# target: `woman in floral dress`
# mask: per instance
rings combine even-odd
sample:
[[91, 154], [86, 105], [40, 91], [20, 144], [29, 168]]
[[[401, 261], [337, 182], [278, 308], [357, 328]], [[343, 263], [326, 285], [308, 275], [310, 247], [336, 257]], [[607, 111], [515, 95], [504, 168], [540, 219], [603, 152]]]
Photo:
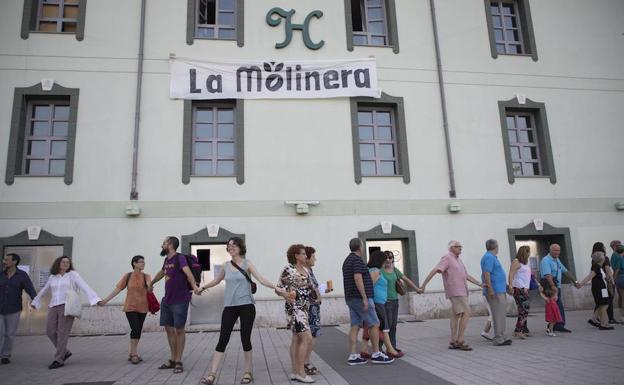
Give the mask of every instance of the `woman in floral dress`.
[[292, 369], [291, 380], [294, 380], [305, 383], [311, 383], [315, 380], [307, 375], [304, 367], [305, 359], [308, 347], [312, 340], [309, 322], [309, 314], [310, 294], [313, 289], [310, 275], [306, 267], [306, 255], [305, 246], [301, 244], [294, 244], [288, 248], [287, 253], [288, 265], [282, 270], [277, 287], [284, 289], [290, 294], [290, 298], [295, 301], [285, 303], [285, 311], [288, 318], [287, 328], [292, 330], [292, 340], [290, 348], [290, 353]]

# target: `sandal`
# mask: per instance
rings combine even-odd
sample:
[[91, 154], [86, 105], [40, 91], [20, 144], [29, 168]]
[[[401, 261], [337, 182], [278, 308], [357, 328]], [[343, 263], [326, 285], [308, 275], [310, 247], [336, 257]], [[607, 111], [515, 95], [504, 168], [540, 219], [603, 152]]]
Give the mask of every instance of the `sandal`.
[[214, 385], [216, 380], [216, 373], [212, 372], [210, 372], [206, 377], [202, 377], [201, 381], [200, 379], [200, 384], [209, 385]]
[[137, 355], [132, 355], [130, 359], [131, 363], [136, 365], [137, 364], [141, 361], [140, 357]]
[[163, 363], [162, 365], [157, 368], [159, 369], [174, 369], [175, 367], [175, 362], [169, 359], [167, 363]]
[[304, 368], [307, 375], [315, 375], [319, 372], [317, 368], [308, 363], [309, 364], [304, 364]]
[[243, 384], [248, 384], [252, 382], [253, 380], [253, 376], [251, 372], [245, 372], [242, 377], [240, 383]]
[[173, 373], [178, 374], [183, 372], [184, 371], [182, 362], [175, 362], [175, 365]]
[[449, 342], [449, 344], [448, 348], [451, 349], [460, 349], [459, 345], [457, 344], [459, 343], [453, 342]]
[[463, 342], [458, 342], [456, 343], [457, 349], [464, 351], [472, 351], [473, 349], [468, 345]]

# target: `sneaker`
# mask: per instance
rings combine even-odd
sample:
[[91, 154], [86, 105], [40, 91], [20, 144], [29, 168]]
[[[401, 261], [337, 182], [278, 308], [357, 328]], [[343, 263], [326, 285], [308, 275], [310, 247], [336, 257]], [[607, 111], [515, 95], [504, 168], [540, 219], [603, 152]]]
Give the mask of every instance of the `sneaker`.
[[349, 357], [348, 361], [348, 365], [352, 365], [350, 366], [357, 365], [366, 364], [367, 362], [368, 361], [360, 356], [361, 355], [355, 354], [351, 354]]
[[295, 374], [293, 379], [292, 380], [303, 383], [314, 383], [315, 381], [313, 378], [308, 375], [304, 376], [306, 377], [302, 377], [299, 375]]
[[612, 330], [615, 328], [612, 326], [603, 326], [599, 325], [599, 330]]
[[1, 364], [10, 364], [10, 362], [11, 362], [9, 358], [5, 357], [0, 360]]
[[595, 327], [599, 327], [600, 325], [599, 323], [592, 319], [590, 319], [586, 322]]
[[493, 336], [490, 334], [484, 331], [482, 331], [481, 334], [482, 337], [489, 341], [492, 341], [493, 340]]
[[371, 357], [371, 355], [369, 353], [365, 352], [361, 351], [363, 352], [360, 352], [360, 357], [366, 359], [370, 359]]
[[61, 363], [57, 361], [53, 361], [48, 367], [48, 369], [54, 369], [59, 368], [64, 366], [64, 363]]
[[556, 337], [556, 335], [553, 331], [547, 330], [546, 331], [546, 335], [550, 337]]
[[508, 339], [506, 340], [501, 343], [497, 344], [495, 342], [495, 346], [505, 346], [512, 345], [512, 340], [510, 339]]
[[376, 353], [378, 354], [373, 354], [371, 361], [374, 364], [389, 364], [393, 362], [394, 358], [389, 357], [384, 354], [380, 352]]

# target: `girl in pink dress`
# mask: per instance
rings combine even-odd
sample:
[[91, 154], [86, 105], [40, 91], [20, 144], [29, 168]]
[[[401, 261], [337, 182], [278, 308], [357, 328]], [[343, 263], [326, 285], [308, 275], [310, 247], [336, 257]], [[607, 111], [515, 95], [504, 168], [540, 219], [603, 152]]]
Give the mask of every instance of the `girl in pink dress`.
[[556, 336], [553, 330], [554, 325], [559, 322], [563, 322], [557, 303], [557, 292], [552, 290], [548, 285], [544, 288], [541, 284], [539, 288], [540, 296], [545, 300], [545, 320], [548, 324], [547, 325], [546, 334], [551, 337], [555, 337]]

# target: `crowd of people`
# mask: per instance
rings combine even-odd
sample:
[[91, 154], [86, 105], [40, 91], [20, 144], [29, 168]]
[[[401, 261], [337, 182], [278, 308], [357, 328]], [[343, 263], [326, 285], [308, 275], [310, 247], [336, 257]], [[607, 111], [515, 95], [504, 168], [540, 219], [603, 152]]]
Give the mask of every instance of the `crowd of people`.
[[[256, 314], [254, 295], [257, 281], [283, 298], [288, 330], [292, 331], [290, 350], [291, 368], [290, 380], [311, 384], [319, 370], [310, 362], [311, 353], [321, 332], [321, 297], [332, 290], [331, 285], [319, 285], [313, 271], [316, 261], [316, 249], [302, 244], [293, 244], [286, 251], [287, 264], [283, 269], [276, 284], [264, 277], [248, 257], [244, 239], [233, 237], [227, 242], [226, 249], [231, 258], [216, 274], [213, 280], [201, 286], [194, 276], [188, 257], [177, 252], [179, 240], [172, 236], [166, 238], [161, 245], [161, 256], [165, 257], [161, 268], [153, 278], [144, 272], [146, 259], [138, 254], [130, 260], [132, 271], [123, 275], [109, 295], [102, 300], [80, 276], [67, 256], [57, 257], [50, 270], [50, 278], [37, 294], [27, 273], [19, 269], [20, 256], [11, 252], [4, 256], [0, 284], [0, 358], [2, 364], [9, 364], [22, 306], [22, 291], [31, 296], [31, 309], [40, 309], [44, 298], [49, 298], [46, 333], [55, 348], [54, 360], [48, 367], [54, 369], [62, 367], [72, 355], [66, 344], [75, 318], [80, 316], [82, 307], [78, 293], [85, 294], [91, 306], [104, 306], [125, 289], [126, 297], [123, 308], [131, 330], [128, 359], [134, 365], [142, 361], [138, 348], [146, 315], [153, 310], [153, 301], [160, 310], [160, 325], [165, 328], [171, 358], [157, 368], [180, 373], [184, 371], [182, 360], [185, 343], [185, 328], [191, 298], [225, 281], [224, 300], [219, 338], [207, 375], [200, 380], [200, 384], [214, 384], [235, 324], [239, 319], [244, 361], [242, 384], [253, 382], [251, 335]], [[512, 345], [512, 339], [506, 334], [507, 294], [512, 296], [517, 306], [517, 319], [512, 336], [521, 340], [532, 335], [526, 322], [530, 308], [529, 290], [537, 290], [544, 303], [547, 336], [571, 332], [565, 325], [565, 314], [561, 292], [562, 279], [564, 275], [579, 289], [590, 282], [595, 309], [588, 323], [601, 330], [612, 330], [615, 323], [613, 304], [616, 293], [620, 310], [624, 301], [624, 245], [619, 241], [612, 241], [610, 245], [613, 252], [609, 260], [604, 244], [597, 242], [592, 247], [590, 273], [578, 282], [560, 260], [561, 248], [559, 244], [551, 244], [547, 255], [541, 259], [538, 277], [532, 272], [529, 262], [530, 248], [525, 246], [520, 247], [507, 275], [498, 258], [499, 243], [493, 239], [485, 241], [485, 252], [480, 261], [481, 281], [469, 275], [460, 256], [463, 248], [459, 241], [449, 241], [448, 251], [418, 286], [394, 266], [394, 253], [387, 251], [374, 251], [365, 264], [362, 240], [355, 238], [349, 241], [350, 253], [342, 264], [344, 295], [350, 318], [348, 365], [389, 364], [406, 354], [397, 346], [398, 298], [406, 293], [408, 287], [420, 294], [424, 293], [428, 284], [437, 274], [441, 274], [445, 293], [451, 306], [449, 350], [472, 351], [464, 336], [471, 315], [468, 282], [481, 288], [489, 316], [481, 335], [497, 346]], [[159, 303], [151, 299], [154, 284], [165, 278], [165, 295]], [[364, 332], [360, 347], [357, 340], [361, 328]]]

